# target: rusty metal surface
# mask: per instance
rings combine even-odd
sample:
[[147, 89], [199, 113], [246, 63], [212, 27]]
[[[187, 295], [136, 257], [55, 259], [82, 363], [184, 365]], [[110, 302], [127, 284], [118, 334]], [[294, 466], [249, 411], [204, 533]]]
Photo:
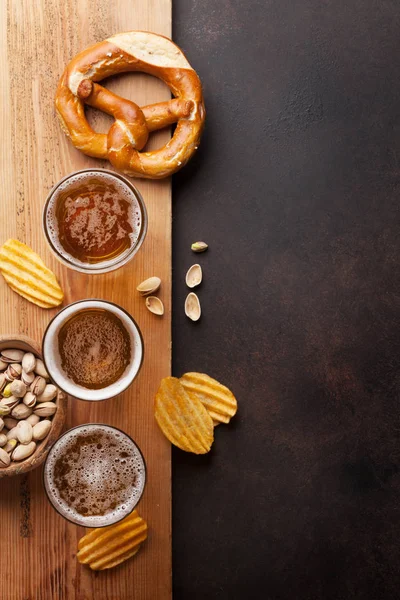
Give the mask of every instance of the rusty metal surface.
[[[392, 0], [280, 0], [240, 2], [236, 0], [174, 0], [174, 36], [203, 80], [208, 114], [206, 130], [198, 156], [174, 178], [174, 272], [173, 369], [176, 376], [188, 370], [203, 370], [231, 387], [239, 399], [239, 413], [230, 426], [218, 426], [213, 451], [203, 458], [173, 451], [173, 519], [174, 599], [377, 600], [397, 598], [400, 579], [399, 469], [400, 313], [400, 168], [400, 4]], [[203, 282], [199, 290], [204, 315], [197, 325], [184, 317], [185, 270], [197, 260], [203, 265]], [[192, 255], [190, 243], [204, 239], [211, 247], [204, 255]]]

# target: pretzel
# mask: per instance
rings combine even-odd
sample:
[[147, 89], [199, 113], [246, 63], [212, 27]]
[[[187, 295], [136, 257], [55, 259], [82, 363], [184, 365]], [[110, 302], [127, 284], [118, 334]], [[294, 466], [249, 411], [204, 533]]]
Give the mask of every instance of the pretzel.
[[[198, 146], [204, 125], [205, 113], [200, 79], [188, 62], [181, 50], [168, 38], [153, 33], [141, 31], [132, 31], [115, 35], [90, 47], [76, 56], [67, 66], [60, 80], [56, 93], [55, 104], [62, 128], [75, 147], [90, 156], [109, 160], [116, 169], [130, 176], [149, 178], [164, 178], [178, 171], [191, 157]], [[175, 97], [169, 101], [149, 105], [141, 108], [132, 101], [122, 98], [97, 83], [107, 77], [128, 71], [141, 71], [157, 77], [167, 84]], [[101, 110], [114, 117], [115, 121], [107, 134], [97, 133], [91, 128], [85, 116], [85, 104]], [[166, 127], [177, 122], [173, 136], [165, 146], [158, 150], [141, 152], [147, 141], [150, 132]]]

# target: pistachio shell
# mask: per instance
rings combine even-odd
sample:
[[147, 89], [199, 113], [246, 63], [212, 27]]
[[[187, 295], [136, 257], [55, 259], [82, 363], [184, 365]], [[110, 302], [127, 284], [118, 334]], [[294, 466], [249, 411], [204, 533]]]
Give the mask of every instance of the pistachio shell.
[[4, 373], [0, 373], [0, 393], [3, 390], [7, 383], [7, 381]]
[[0, 431], [2, 431], [4, 427], [5, 424], [3, 419], [0, 416]]
[[4, 447], [4, 450], [9, 453], [13, 451], [16, 446], [17, 446], [18, 442], [16, 439], [10, 439]]
[[32, 455], [36, 448], [36, 444], [33, 440], [30, 443], [17, 446], [13, 452], [11, 458], [16, 461], [24, 460], [25, 459]]
[[198, 253], [206, 251], [208, 249], [208, 245], [205, 242], [199, 241], [194, 243], [191, 246], [191, 250], [194, 252]]
[[[32, 414], [26, 419], [25, 420], [29, 423], [30, 423], [33, 428], [40, 420], [40, 418], [38, 415]], [[16, 422], [17, 424], [17, 421]]]
[[154, 294], [160, 287], [161, 283], [161, 279], [159, 277], [153, 276], [140, 283], [136, 288], [142, 296], [146, 296], [150, 294]]
[[33, 410], [24, 404], [18, 404], [11, 412], [12, 417], [13, 417], [18, 420], [25, 419], [31, 415]]
[[23, 369], [21, 375], [21, 380], [26, 386], [30, 386], [34, 380], [36, 376], [34, 372], [26, 373]]
[[4, 371], [7, 367], [8, 365], [8, 363], [0, 359], [0, 371]]
[[16, 419], [7, 416], [7, 417], [4, 418], [4, 424], [7, 429], [11, 429], [17, 425], [18, 421]]
[[10, 388], [11, 391], [13, 396], [20, 398], [24, 397], [26, 393], [26, 385], [20, 380], [15, 380], [11, 383]]
[[50, 430], [52, 425], [51, 421], [45, 419], [37, 423], [33, 428], [33, 439], [37, 441], [39, 440], [43, 440], [48, 434]]
[[35, 406], [37, 399], [35, 395], [31, 392], [28, 391], [24, 396], [23, 398], [23, 402], [27, 407], [31, 408], [34, 406]]
[[22, 368], [20, 364], [18, 363], [12, 363], [14, 364], [10, 364], [5, 372], [5, 376], [7, 380], [11, 382], [16, 379], [20, 376], [22, 372]]
[[40, 396], [37, 397], [37, 402], [40, 403], [53, 400], [56, 397], [57, 393], [57, 387], [52, 384], [47, 384], [43, 392]]
[[0, 356], [1, 360], [7, 363], [16, 363], [21, 362], [23, 357], [25, 353], [24, 351], [17, 349], [3, 349]]
[[9, 441], [13, 439], [17, 440], [17, 429], [18, 423], [17, 426], [16, 426], [9, 430], [6, 434], [7, 440]]
[[0, 448], [0, 468], [4, 468], [9, 466], [10, 462], [10, 457], [7, 453], [3, 448]]
[[145, 303], [148, 310], [154, 314], [161, 316], [164, 314], [164, 307], [162, 302], [158, 297], [154, 296], [148, 296], [146, 299]]
[[200, 302], [198, 296], [192, 292], [188, 294], [185, 303], [185, 315], [193, 321], [199, 321], [201, 314], [201, 309]]
[[22, 444], [27, 444], [31, 442], [32, 440], [33, 434], [33, 430], [32, 426], [26, 421], [24, 420], [19, 422], [16, 428], [17, 430], [17, 437], [18, 441]]
[[0, 405], [8, 407], [11, 410], [19, 404], [20, 399], [15, 397], [16, 396], [8, 396], [10, 397], [5, 397], [0, 400]]
[[43, 402], [35, 407], [34, 414], [40, 417], [46, 417], [51, 416], [56, 413], [57, 408], [56, 404], [53, 402]]
[[2, 447], [6, 445], [8, 440], [7, 441], [7, 437], [4, 433], [0, 433], [0, 447]]
[[36, 365], [34, 370], [36, 374], [46, 379], [49, 379], [49, 375], [45, 367], [44, 363], [41, 359], [37, 358], [36, 361]]
[[186, 275], [186, 284], [189, 288], [193, 288], [197, 286], [201, 283], [202, 279], [202, 269], [200, 265], [198, 264], [193, 264], [189, 269]]
[[44, 391], [46, 386], [46, 379], [41, 376], [37, 375], [39, 376], [36, 376], [30, 387], [30, 391], [36, 396], [37, 396], [41, 395]]
[[29, 352], [28, 352], [24, 354], [22, 361], [22, 369], [27, 373], [29, 373], [33, 371], [36, 365], [36, 358], [33, 353]]

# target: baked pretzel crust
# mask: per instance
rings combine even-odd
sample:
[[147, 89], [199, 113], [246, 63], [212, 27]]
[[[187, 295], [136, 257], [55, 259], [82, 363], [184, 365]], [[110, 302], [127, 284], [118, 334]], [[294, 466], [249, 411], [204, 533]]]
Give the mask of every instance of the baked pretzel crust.
[[[55, 101], [56, 109], [63, 129], [75, 147], [90, 156], [109, 160], [116, 169], [130, 176], [156, 179], [170, 176], [186, 164], [198, 147], [204, 126], [205, 112], [200, 79], [188, 62], [180, 49], [168, 38], [149, 32], [133, 31], [116, 35], [92, 46], [79, 54], [68, 64], [58, 84]], [[107, 77], [129, 71], [144, 72], [157, 77], [167, 84], [175, 98], [169, 101], [157, 103], [141, 108], [131, 101], [120, 97], [97, 83]], [[90, 126], [85, 116], [85, 104], [92, 106], [114, 117], [115, 121], [107, 134], [96, 133]], [[165, 146], [155, 151], [141, 152], [147, 141], [150, 132], [173, 124], [177, 123], [173, 136]]]

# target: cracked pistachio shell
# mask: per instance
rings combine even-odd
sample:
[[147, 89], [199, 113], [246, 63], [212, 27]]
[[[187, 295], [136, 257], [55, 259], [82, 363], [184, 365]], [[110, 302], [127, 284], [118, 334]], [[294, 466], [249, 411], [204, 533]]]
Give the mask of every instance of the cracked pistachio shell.
[[19, 422], [16, 428], [17, 432], [16, 431], [18, 441], [22, 444], [27, 444], [31, 442], [32, 440], [33, 434], [33, 430], [32, 426], [26, 421], [24, 420]]
[[161, 316], [164, 314], [164, 306], [162, 302], [158, 297], [154, 296], [148, 296], [146, 299], [145, 303], [148, 310], [154, 314]]
[[197, 286], [201, 283], [202, 279], [202, 269], [200, 265], [199, 264], [195, 264], [191, 266], [187, 272], [186, 277], [186, 284], [189, 288], [193, 288]]
[[2, 447], [6, 445], [8, 440], [7, 441], [7, 437], [4, 433], [0, 433], [0, 447]]
[[24, 354], [22, 361], [22, 368], [27, 374], [32, 372], [35, 368], [36, 364], [36, 358], [33, 353], [29, 352]]
[[23, 357], [25, 353], [24, 351], [16, 349], [5, 349], [1, 351], [0, 358], [3, 361], [7, 363], [17, 363], [21, 362]]
[[140, 283], [136, 288], [142, 296], [146, 296], [150, 294], [154, 294], [159, 289], [161, 284], [161, 280], [159, 277], [153, 276]]
[[201, 309], [200, 302], [198, 296], [192, 292], [188, 294], [185, 303], [185, 315], [193, 321], [198, 321], [201, 316]]

